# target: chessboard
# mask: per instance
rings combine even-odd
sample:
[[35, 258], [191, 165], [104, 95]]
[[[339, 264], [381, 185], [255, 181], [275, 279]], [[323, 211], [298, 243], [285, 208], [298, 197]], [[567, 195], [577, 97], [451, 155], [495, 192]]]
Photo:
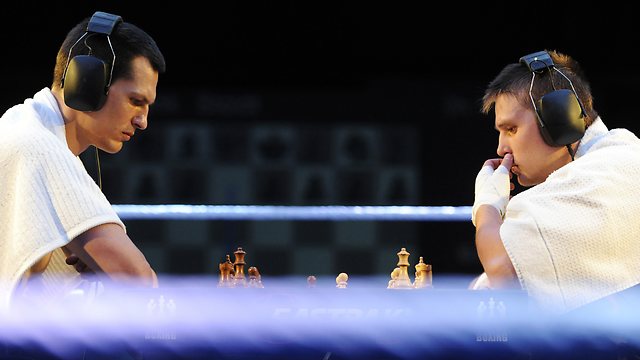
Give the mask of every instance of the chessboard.
[[636, 310], [640, 295], [637, 289], [626, 298], [608, 299], [594, 307], [561, 316], [542, 312], [533, 305], [524, 291], [513, 291], [450, 289], [441, 285], [436, 271], [431, 287], [428, 263], [410, 263], [407, 247], [394, 254], [390, 275], [383, 278], [355, 276], [342, 272], [331, 278], [313, 276], [273, 277], [262, 275], [248, 260], [251, 252], [237, 247], [232, 256], [219, 263], [219, 273], [203, 277], [160, 277], [160, 286], [155, 289], [105, 287], [101, 295], [89, 298], [73, 295], [55, 306], [39, 307], [24, 302], [3, 316], [0, 329], [0, 357], [40, 359], [145, 359], [149, 360], [200, 359], [242, 360], [249, 359], [379, 359], [383, 360], [434, 359], [573, 359], [578, 358], [601, 359], [610, 354], [638, 355], [640, 340], [634, 335], [640, 332], [640, 318]]

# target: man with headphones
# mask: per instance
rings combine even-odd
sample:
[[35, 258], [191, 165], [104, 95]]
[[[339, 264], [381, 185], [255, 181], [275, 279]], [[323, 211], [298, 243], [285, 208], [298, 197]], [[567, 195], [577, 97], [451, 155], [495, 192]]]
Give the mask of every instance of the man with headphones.
[[[98, 186], [85, 170], [78, 156], [91, 146], [109, 153], [117, 153], [137, 132], [146, 129], [149, 108], [155, 100], [158, 76], [165, 71], [165, 59], [154, 41], [145, 31], [115, 15], [103, 12], [97, 12], [73, 28], [67, 35], [57, 54], [52, 86], [41, 90], [23, 103], [10, 108], [0, 119], [0, 230], [0, 309], [18, 301], [18, 295], [29, 293], [32, 284], [69, 285], [56, 276], [77, 270], [98, 275], [99, 279], [115, 283], [157, 286], [157, 276], [142, 254], [126, 233], [125, 227]], [[37, 293], [49, 298], [59, 295], [57, 286], [46, 286]]]
[[[487, 160], [476, 177], [472, 221], [476, 228], [476, 246], [484, 271], [485, 285], [491, 288], [523, 288], [541, 308], [556, 313], [564, 313], [640, 284], [640, 140], [632, 133], [624, 129], [608, 129], [594, 108], [589, 84], [576, 61], [567, 55], [554, 51], [541, 51], [522, 57], [518, 63], [509, 64], [490, 82], [483, 98], [483, 113], [495, 112], [495, 128], [499, 132], [497, 158]], [[512, 197], [510, 192], [514, 187], [510, 181], [514, 177], [526, 189]]]

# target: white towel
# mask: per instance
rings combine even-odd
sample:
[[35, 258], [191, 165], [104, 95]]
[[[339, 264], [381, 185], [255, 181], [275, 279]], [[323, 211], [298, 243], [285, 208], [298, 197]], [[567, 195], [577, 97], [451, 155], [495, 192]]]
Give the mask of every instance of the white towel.
[[561, 313], [568, 311], [640, 283], [640, 140], [632, 133], [622, 129], [608, 130], [599, 118], [587, 131], [579, 147], [576, 160], [552, 173], [545, 182], [514, 196], [508, 205], [505, 220], [500, 230], [501, 237], [522, 285], [542, 308]]
[[87, 173], [81, 161], [68, 149], [64, 131], [64, 123], [56, 101], [49, 89], [45, 88], [26, 101], [8, 110], [0, 119], [0, 309], [9, 306], [12, 294], [22, 275], [42, 256], [68, 243], [78, 235], [95, 226], [107, 223], [116, 223], [124, 227], [117, 215], [94, 181]]

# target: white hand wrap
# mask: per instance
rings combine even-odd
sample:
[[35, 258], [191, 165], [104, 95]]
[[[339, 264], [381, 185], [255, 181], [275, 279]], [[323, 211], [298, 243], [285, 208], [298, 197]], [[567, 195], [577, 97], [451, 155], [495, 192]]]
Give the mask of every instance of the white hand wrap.
[[510, 183], [509, 170], [505, 166], [501, 165], [495, 170], [490, 166], [487, 165], [482, 167], [476, 178], [475, 187], [475, 200], [472, 209], [472, 223], [476, 226], [476, 212], [479, 207], [486, 204], [495, 207], [503, 218], [510, 196]]

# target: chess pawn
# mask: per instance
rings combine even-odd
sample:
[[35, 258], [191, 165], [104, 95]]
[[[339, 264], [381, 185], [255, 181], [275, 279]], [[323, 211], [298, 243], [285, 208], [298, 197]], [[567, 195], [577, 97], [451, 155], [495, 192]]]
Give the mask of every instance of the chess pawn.
[[310, 288], [315, 288], [316, 286], [317, 280], [315, 276], [312, 275], [307, 277], [307, 286]]
[[340, 273], [336, 278], [336, 287], [342, 289], [347, 288], [348, 275], [347, 274], [343, 272], [344, 273]]
[[409, 289], [413, 288], [413, 284], [412, 284], [408, 274], [408, 269], [409, 265], [408, 258], [410, 253], [406, 251], [406, 248], [401, 248], [401, 251], [397, 253], [399, 260], [397, 264], [399, 270], [397, 279], [395, 279], [394, 284], [394, 289]]
[[419, 257], [419, 263], [415, 267], [416, 271], [415, 275], [414, 288], [428, 288], [432, 287], [432, 268], [430, 264], [424, 264], [423, 257]]
[[226, 254], [226, 261], [219, 264], [220, 276], [218, 287], [233, 287], [233, 278], [232, 280], [233, 272], [233, 265], [230, 260], [230, 256]]
[[398, 278], [400, 272], [400, 268], [396, 267], [391, 273], [391, 280], [389, 280], [387, 289], [392, 289], [396, 288], [396, 283], [395, 283]]
[[248, 272], [249, 278], [248, 287], [255, 288], [264, 288], [264, 287], [261, 281], [261, 276], [257, 268], [255, 267], [250, 267], [248, 268]]
[[246, 252], [241, 248], [243, 247], [238, 247], [234, 253], [235, 257], [234, 268], [235, 274], [233, 278], [234, 285], [243, 287], [247, 286], [246, 280], [244, 272], [245, 261], [244, 260]]

